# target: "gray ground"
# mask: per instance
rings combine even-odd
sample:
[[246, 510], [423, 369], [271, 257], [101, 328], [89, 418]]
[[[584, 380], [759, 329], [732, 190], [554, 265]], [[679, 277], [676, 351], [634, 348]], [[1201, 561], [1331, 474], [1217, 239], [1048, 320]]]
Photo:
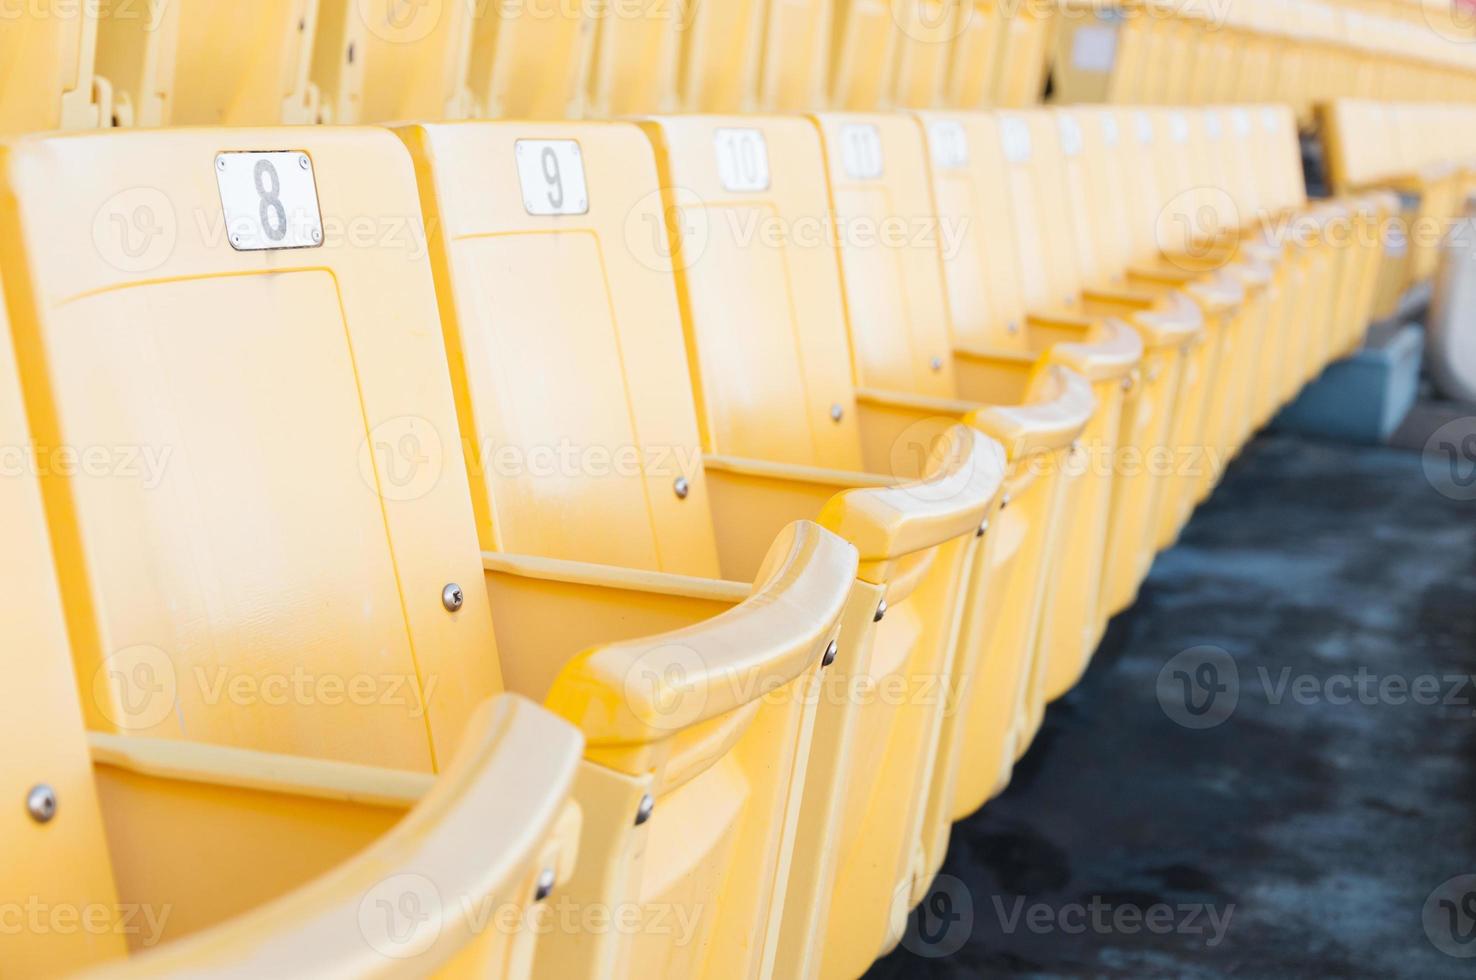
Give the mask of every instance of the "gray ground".
[[1049, 712], [1044, 731], [1005, 795], [956, 828], [940, 884], [914, 917], [902, 949], [873, 968], [872, 978], [1005, 976], [1062, 977], [1476, 977], [1476, 958], [1457, 958], [1436, 947], [1476, 957], [1476, 878], [1439, 886], [1476, 870], [1476, 600], [1476, 504], [1437, 493], [1420, 451], [1437, 426], [1476, 411], [1425, 403], [1395, 439], [1402, 448], [1350, 447], [1285, 435], [1267, 435], [1250, 445], [1175, 548], [1160, 557], [1136, 607], [1117, 620], [1084, 683]]

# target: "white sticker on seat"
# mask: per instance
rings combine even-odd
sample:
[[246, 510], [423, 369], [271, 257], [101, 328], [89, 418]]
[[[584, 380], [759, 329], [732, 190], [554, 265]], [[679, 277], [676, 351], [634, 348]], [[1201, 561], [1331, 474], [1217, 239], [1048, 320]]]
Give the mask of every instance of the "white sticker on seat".
[[770, 189], [771, 176], [765, 136], [760, 130], [747, 128], [719, 128], [715, 135], [715, 145], [720, 182], [726, 191], [737, 193], [761, 192]]
[[1249, 136], [1251, 133], [1253, 125], [1249, 113], [1243, 108], [1232, 109], [1232, 124], [1238, 136], [1242, 138]]
[[1223, 132], [1223, 126], [1221, 118], [1217, 111], [1207, 111], [1204, 116], [1205, 129], [1207, 137], [1212, 141], [1218, 141], [1222, 138]]
[[844, 170], [849, 178], [859, 180], [876, 180], [884, 174], [884, 161], [880, 134], [877, 126], [870, 124], [846, 124], [841, 127], [842, 161]]
[[1078, 27], [1072, 42], [1072, 66], [1078, 70], [1088, 72], [1109, 72], [1114, 65], [1117, 43], [1117, 30], [1111, 27], [1092, 25]]
[[1074, 116], [1062, 114], [1057, 117], [1063, 154], [1068, 157], [1077, 157], [1083, 152], [1084, 144], [1083, 132]]
[[1137, 138], [1141, 144], [1148, 145], [1152, 143], [1154, 138], [1154, 127], [1151, 119], [1146, 112], [1138, 111], [1134, 117]]
[[293, 151], [274, 152], [225, 152], [215, 156], [216, 175], [228, 239], [232, 247], [239, 251], [253, 251], [318, 247], [323, 243], [323, 228], [312, 161], [305, 153]]
[[1031, 136], [1028, 125], [1024, 120], [1010, 116], [1002, 116], [999, 120], [1001, 140], [1006, 159], [1010, 162], [1016, 164], [1028, 162], [1032, 154]]
[[954, 120], [938, 120], [931, 123], [929, 127], [930, 144], [935, 166], [941, 169], [960, 169], [966, 167], [969, 161], [969, 150], [967, 136], [962, 124]]
[[1110, 112], [1104, 112], [1100, 114], [1104, 140], [1107, 146], [1115, 148], [1120, 144], [1120, 128], [1118, 120], [1115, 115]]
[[525, 210], [534, 216], [579, 215], [588, 213], [589, 205], [586, 181], [580, 148], [576, 140], [518, 140], [515, 144], [515, 156]]
[[1184, 114], [1175, 112], [1169, 116], [1169, 127], [1170, 137], [1175, 143], [1182, 144], [1187, 143], [1189, 138], [1189, 123]]

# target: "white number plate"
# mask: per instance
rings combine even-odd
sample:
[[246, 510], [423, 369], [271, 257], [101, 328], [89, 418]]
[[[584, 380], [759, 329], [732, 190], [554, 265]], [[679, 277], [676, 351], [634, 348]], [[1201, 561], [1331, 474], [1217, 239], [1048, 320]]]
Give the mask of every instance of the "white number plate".
[[311, 158], [302, 152], [228, 152], [215, 156], [216, 175], [228, 239], [234, 250], [245, 251], [309, 248], [323, 244], [323, 227]]
[[873, 180], [883, 176], [884, 164], [880, 134], [876, 126], [869, 124], [847, 124], [841, 129], [842, 159], [845, 172], [853, 180]]
[[1078, 28], [1072, 41], [1072, 64], [1076, 69], [1087, 72], [1103, 72], [1110, 71], [1115, 61], [1117, 41], [1117, 32], [1115, 28], [1102, 26], [1084, 26]]
[[1118, 119], [1108, 111], [1104, 111], [1101, 116], [1102, 129], [1104, 140], [1109, 147], [1117, 147], [1120, 142], [1120, 129]]
[[1218, 113], [1213, 111], [1205, 112], [1204, 119], [1205, 130], [1208, 138], [1213, 141], [1218, 141], [1222, 138], [1223, 132], [1223, 127], [1221, 119]]
[[766, 140], [762, 132], [755, 129], [719, 128], [714, 136], [720, 182], [726, 191], [736, 193], [753, 193], [769, 190], [771, 178]]
[[515, 145], [515, 156], [526, 213], [537, 216], [580, 215], [588, 213], [589, 207], [587, 187], [581, 152], [576, 140], [518, 140]]
[[1017, 164], [1029, 161], [1032, 154], [1031, 136], [1028, 124], [1019, 118], [1008, 116], [999, 117], [1000, 131], [1003, 149], [1007, 160], [1011, 163]]
[[1151, 118], [1144, 112], [1137, 112], [1134, 117], [1137, 138], [1141, 144], [1146, 145], [1152, 144], [1154, 140], [1154, 127]]
[[1187, 119], [1182, 113], [1172, 113], [1169, 118], [1169, 129], [1171, 138], [1175, 143], [1182, 144], [1187, 143], [1189, 138], [1189, 124]]
[[1074, 117], [1067, 115], [1060, 115], [1058, 119], [1062, 149], [1064, 154], [1068, 157], [1076, 157], [1082, 153], [1084, 146], [1084, 136], [1079, 124]]
[[966, 167], [969, 161], [969, 150], [966, 132], [959, 122], [952, 120], [942, 120], [932, 123], [930, 128], [931, 148], [935, 165], [941, 169], [960, 169]]

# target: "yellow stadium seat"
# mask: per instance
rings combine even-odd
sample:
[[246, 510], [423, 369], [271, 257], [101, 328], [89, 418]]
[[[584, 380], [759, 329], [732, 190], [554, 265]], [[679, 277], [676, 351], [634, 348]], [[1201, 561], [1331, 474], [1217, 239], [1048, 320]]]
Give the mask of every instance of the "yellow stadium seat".
[[961, 109], [990, 107], [993, 103], [994, 95], [993, 88], [999, 36], [1003, 28], [1003, 15], [996, 0], [969, 0], [957, 11], [952, 48], [946, 78], [943, 105]]
[[1141, 47], [1146, 35], [1141, 6], [1116, 0], [1062, 0], [1060, 24], [1054, 34], [1052, 78], [1054, 102], [1065, 105], [1125, 101], [1134, 82], [1132, 75], [1140, 66]]
[[[1170, 472], [1193, 448], [1174, 441], [1184, 411], [1185, 391], [1192, 389], [1203, 343], [1204, 316], [1189, 296], [1175, 290], [1145, 292], [1128, 285], [1126, 274], [1133, 260], [1125, 176], [1117, 165], [1124, 132], [1114, 109], [1058, 110], [1064, 188], [1059, 192], [1066, 208], [1052, 209], [1058, 221], [1067, 213], [1075, 230], [1076, 264], [1082, 286], [1078, 311], [1092, 316], [1113, 315], [1135, 330], [1143, 346], [1143, 359], [1124, 402], [1118, 451], [1113, 462], [1113, 484], [1099, 622], [1131, 605], [1157, 551], [1156, 526]], [[1047, 696], [1058, 697], [1073, 684], [1082, 666], [1065, 657], [1051, 660], [1052, 674]]]
[[270, 125], [314, 122], [318, 111], [308, 81], [317, 8], [316, 0], [180, 0], [168, 3], [112, 3], [99, 6], [96, 72], [111, 84], [114, 117], [118, 124], [154, 127], [173, 125]]
[[[986, 603], [973, 609], [964, 627], [962, 663], [978, 665], [970, 683], [960, 690], [957, 724], [962, 730], [953, 799], [938, 799], [926, 827], [938, 826], [940, 812], [956, 817], [975, 809], [1006, 782], [1025, 723], [1020, 716], [1042, 614], [1039, 602], [1055, 548], [1051, 531], [1065, 501], [1067, 481], [1059, 477], [1074, 442], [1091, 416], [1093, 400], [1086, 383], [1069, 371], [1041, 365], [1005, 372], [992, 381], [981, 378], [994, 364], [955, 353], [939, 260], [960, 246], [958, 211], [944, 204], [940, 220], [932, 199], [927, 153], [918, 124], [904, 116], [829, 114], [818, 116], [830, 179], [858, 390], [858, 412], [870, 456], [885, 465], [894, 445], [963, 417], [1005, 445], [1010, 465], [1006, 480], [1007, 505], [985, 538], [982, 572], [988, 583]], [[889, 888], [905, 889], [907, 882], [877, 882], [861, 868], [845, 867], [835, 889], [823, 976], [858, 975], [878, 952], [874, 945], [899, 938], [877, 914]], [[918, 901], [943, 858], [938, 837], [924, 841], [925, 874], [913, 876], [911, 902]], [[967, 382], [964, 367], [977, 370]]]
[[36, 0], [26, 6], [24, 16], [17, 11], [0, 18], [0, 135], [62, 128], [73, 129], [92, 128], [109, 123], [111, 117], [110, 92], [105, 81], [94, 81], [93, 66], [97, 37], [97, 5], [61, 0]]
[[1036, 2], [1012, 3], [996, 0], [1004, 5], [1005, 17], [997, 42], [995, 62], [994, 104], [1003, 107], [1021, 107], [1039, 102], [1043, 94], [1049, 62], [1051, 35], [1057, 16], [1053, 9], [1055, 5]]
[[[649, 141], [638, 127], [623, 123], [508, 123], [417, 125], [401, 131], [419, 167], [434, 267], [468, 458], [493, 614], [509, 687], [539, 695], [554, 683], [559, 661], [607, 634], [642, 622], [697, 615], [748, 595], [734, 575], [772, 583], [730, 650], [754, 661], [741, 676], [715, 674], [700, 698], [647, 705], [648, 725], [678, 728], [663, 756], [616, 736], [592, 743], [609, 768], [601, 813], [633, 813], [642, 791], [654, 794], [660, 827], [628, 870], [621, 848], [586, 841], [571, 892], [596, 901], [618, 882], [631, 901], [687, 911], [698, 931], [687, 939], [656, 931], [575, 941], [552, 935], [538, 958], [554, 976], [586, 976], [616, 966], [635, 975], [723, 975], [756, 971], [774, 954], [790, 862], [817, 862], [821, 855], [794, 852], [817, 700], [806, 696], [847, 601], [844, 654], [835, 646], [826, 663], [856, 656], [850, 645], [865, 641], [883, 591], [857, 575], [856, 550], [812, 524], [795, 524], [814, 540], [798, 555], [764, 558], [768, 541], [795, 538], [783, 525], [801, 502], [766, 499], [742, 484], [750, 471], [708, 466], [699, 437], [659, 184]], [[917, 546], [917, 527], [905, 528], [898, 490], [842, 490], [833, 484], [826, 491], [799, 485], [823, 520], [860, 543], [869, 569]], [[700, 678], [703, 662], [678, 633], [658, 664]], [[963, 513], [935, 506], [932, 523], [975, 527], [989, 501], [986, 487]], [[599, 678], [617, 684], [622, 669], [641, 682], [641, 662], [609, 663]], [[568, 711], [556, 696], [549, 701], [564, 715], [595, 720], [612, 707], [592, 699], [586, 712]], [[515, 642], [540, 651], [511, 663], [505, 651]]]
[[1063, 118], [1048, 110], [987, 116], [922, 115], [932, 148], [933, 174], [940, 213], [964, 215], [968, 247], [944, 258], [956, 348], [970, 352], [974, 363], [963, 376], [977, 372], [987, 379], [1010, 374], [1029, 376], [1038, 361], [1066, 364], [1091, 382], [1098, 409], [1081, 436], [1068, 474], [1064, 524], [1058, 535], [1061, 558], [1051, 575], [1027, 699], [1028, 714], [1019, 752], [1026, 748], [1043, 719], [1045, 702], [1073, 686], [1105, 629], [1101, 592], [1122, 421], [1130, 403], [1136, 405], [1142, 342], [1127, 322], [1096, 316], [1083, 308], [1083, 258], [1090, 258], [1084, 202], [1068, 200], [1065, 170], [1085, 165], [1079, 130], [1062, 137]]
[[[897, 455], [914, 452], [913, 445], [875, 447], [869, 460], [851, 369], [843, 294], [830, 236], [828, 184], [818, 132], [802, 118], [685, 116], [652, 120], [645, 125], [656, 146], [671, 209], [703, 233], [684, 236], [674, 256], [704, 442], [709, 482], [733, 515], [752, 513], [759, 486], [773, 498], [811, 496], [813, 509], [840, 489], [896, 483]], [[829, 690], [906, 688], [923, 696], [900, 704], [827, 697], [821, 702], [811, 779], [833, 780], [847, 756], [830, 761], [826, 755], [849, 751], [849, 797], [822, 786], [807, 788], [798, 853], [825, 856], [820, 872], [796, 861], [774, 975], [802, 977], [815, 973], [837, 867], [869, 863], [886, 870], [891, 885], [912, 872], [919, 817], [933, 820], [920, 831], [945, 848], [960, 730], [950, 701], [924, 693], [960, 690], [977, 666], [954, 654], [957, 627], [947, 626], [961, 599], [972, 609], [983, 608], [987, 578], [976, 574], [966, 595], [980, 523], [942, 522], [884, 563], [863, 551], [863, 580], [886, 589], [888, 609], [866, 663], [837, 662], [828, 678]], [[902, 520], [936, 521], [939, 507], [992, 522], [999, 503], [960, 492], [935, 479], [894, 498]], [[1004, 471], [1003, 450], [974, 432], [969, 491], [997, 498]]]
[[686, 0], [689, 5], [682, 31], [677, 83], [679, 106], [686, 111], [712, 113], [753, 111], [758, 97], [764, 28], [769, 6], [767, 0]]
[[406, 2], [402, 0], [318, 0], [317, 28], [309, 78], [319, 91], [321, 122], [347, 124], [413, 119], [465, 118], [473, 113], [474, 103], [468, 79], [476, 15], [484, 5], [464, 2]]
[[901, 32], [894, 20], [893, 4], [904, 4], [909, 0], [832, 0], [832, 57], [828, 106], [838, 110], [867, 111], [886, 107], [890, 104], [896, 73], [896, 52], [900, 42]]
[[[678, 106], [678, 79], [684, 25], [694, 11], [692, 3], [661, 0], [641, 0], [595, 6], [592, 16], [594, 23], [593, 51], [589, 78], [588, 113], [595, 117], [608, 118], [639, 113], [674, 111]], [[703, 26], [710, 27], [710, 15]]]
[[567, 3], [562, 0], [530, 0], [510, 6], [498, 3], [487, 4], [475, 21], [468, 79], [477, 117], [546, 118], [577, 118], [584, 113], [589, 64], [595, 25], [588, 5]]
[[[252, 506], [251, 471], [268, 469], [247, 436], [256, 426], [190, 433], [190, 412], [211, 399], [208, 378], [191, 385], [203, 318], [178, 316], [182, 297], [121, 268], [128, 258], [93, 236], [95, 208], [106, 233], [117, 194], [141, 185], [143, 171], [96, 180], [98, 160], [112, 173], [129, 158], [157, 168], [147, 140], [97, 138], [16, 143], [0, 157], [4, 200], [25, 199], [25, 214], [0, 208], [0, 257], [11, 276], [17, 319], [0, 348], [0, 437], [19, 470], [0, 483], [0, 518], [6, 538], [0, 618], [14, 640], [0, 722], [11, 746], [0, 782], [18, 806], [5, 810], [0, 883], [11, 896], [28, 895], [41, 924], [0, 935], [0, 959], [26, 975], [57, 975], [100, 965], [120, 975], [213, 975], [231, 969], [355, 973], [389, 955], [424, 973], [452, 961], [485, 965], [500, 977], [526, 976], [532, 931], [489, 928], [471, 918], [480, 907], [531, 907], [543, 878], [568, 876], [578, 834], [578, 811], [567, 804], [582, 746], [575, 728], [522, 699], [503, 694], [475, 710], [445, 749], [439, 780], [430, 775], [424, 716], [430, 692], [373, 652], [350, 674], [338, 630], [377, 646], [355, 619], [387, 623], [382, 652], [395, 648], [394, 619], [374, 616], [372, 582], [349, 552], [332, 576], [359, 596], [340, 603], [326, 582], [306, 605], [295, 581], [274, 590], [263, 556], [287, 557], [293, 544], [263, 525], [271, 509]], [[336, 740], [293, 738], [362, 721], [407, 733], [411, 741], [384, 750], [385, 764]], [[362, 906], [425, 896], [423, 932], [359, 917]], [[279, 504], [298, 498], [315, 473], [278, 468]], [[194, 140], [207, 175], [215, 142]], [[275, 737], [250, 721], [253, 712], [284, 730]], [[65, 912], [81, 927], [48, 929]], [[155, 305], [140, 316], [137, 295], [146, 291]], [[346, 470], [358, 480], [351, 443]]]
[[898, 33], [897, 60], [891, 103], [899, 107], [926, 109], [939, 106], [944, 98], [954, 41], [961, 27], [961, 20], [970, 16], [971, 11], [956, 0], [900, 0], [894, 4], [893, 15]]
[[[801, 778], [810, 712], [802, 697], [783, 696], [818, 673], [856, 578], [856, 551], [812, 523], [780, 533], [753, 586], [479, 552], [414, 170], [403, 144], [387, 131], [322, 128], [158, 131], [26, 142], [7, 153], [4, 201], [25, 201], [0, 224], [0, 261], [25, 275], [12, 328], [38, 446], [170, 447], [152, 482], [93, 476], [45, 481], [88, 727], [148, 741], [155, 762], [129, 763], [105, 792], [134, 807], [121, 900], [169, 896], [177, 911], [170, 928], [193, 932], [300, 885], [386, 831], [398, 814], [386, 807], [340, 806], [344, 793], [281, 813], [250, 803], [220, 814], [192, 806], [175, 821], [139, 818], [131, 768], [158, 764], [184, 736], [224, 750], [308, 754], [315, 773], [328, 763], [409, 771], [367, 789], [361, 779], [348, 799], [398, 800], [453, 756], [475, 707], [505, 687], [545, 702], [583, 732], [588, 747], [574, 784], [584, 822], [577, 870], [557, 884], [560, 900], [633, 908], [643, 878], [689, 912], [700, 904], [702, 933], [684, 953], [728, 955], [725, 917], [749, 893], [755, 900], [786, 858], [763, 843], [786, 825], [789, 780]], [[278, 865], [253, 848], [233, 848], [223, 890], [218, 877], [149, 858], [158, 846], [185, 862], [222, 835], [247, 841], [262, 811], [302, 839]], [[545, 976], [594, 949], [616, 956], [622, 936], [572, 927], [538, 966]], [[340, 678], [349, 688], [282, 698], [275, 677]], [[698, 854], [686, 835], [652, 833], [698, 812], [712, 835]], [[618, 487], [606, 481], [587, 512], [620, 527]], [[140, 700], [132, 686], [174, 678], [173, 698]], [[54, 247], [56, 236], [75, 230], [91, 247]], [[721, 875], [738, 853], [748, 874]]]
[[757, 109], [768, 112], [811, 111], [827, 107], [831, 59], [831, 34], [834, 0], [766, 0], [766, 14], [759, 55]]

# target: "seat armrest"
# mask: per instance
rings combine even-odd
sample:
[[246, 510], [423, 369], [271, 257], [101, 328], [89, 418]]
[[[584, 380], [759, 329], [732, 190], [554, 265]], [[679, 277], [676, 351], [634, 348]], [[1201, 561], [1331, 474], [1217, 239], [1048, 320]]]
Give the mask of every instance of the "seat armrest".
[[1037, 453], [1049, 453], [1065, 448], [1078, 438], [1096, 410], [1096, 399], [1088, 380], [1065, 367], [1053, 365], [1044, 370], [1033, 387], [1031, 402], [1016, 406], [984, 406], [966, 417], [966, 421], [1003, 445], [1009, 462], [1015, 463]]
[[1140, 364], [1143, 352], [1143, 343], [1137, 332], [1117, 317], [1101, 320], [1101, 330], [1089, 341], [1056, 344], [1049, 351], [1049, 362], [1066, 366], [1092, 382], [1124, 378]]
[[[87, 975], [105, 977], [371, 976], [384, 971], [387, 954], [416, 974], [428, 975], [473, 945], [529, 942], [525, 937], [485, 928], [485, 909], [528, 908], [536, 901], [539, 877], [547, 871], [560, 880], [570, 875], [577, 847], [580, 815], [569, 799], [583, 744], [576, 730], [547, 711], [516, 696], [503, 695], [486, 702], [471, 718], [457, 754], [416, 805], [387, 833], [356, 856], [300, 888], [225, 923]], [[366, 934], [362, 910], [381, 900], [396, 910], [400, 901], [417, 897], [411, 886], [425, 882], [441, 901], [419, 903], [412, 936]], [[208, 767], [204, 756], [178, 752], [153, 762], [176, 770]], [[150, 756], [152, 747], [121, 744], [145, 740], [113, 739], [103, 745], [117, 757]], [[208, 778], [203, 770], [188, 778]]]
[[856, 392], [859, 426], [862, 442], [864, 468], [870, 472], [891, 474], [904, 479], [919, 479], [925, 474], [927, 459], [908, 451], [908, 447], [918, 442], [927, 443], [943, 435], [979, 406], [977, 402], [921, 396], [897, 391], [862, 388]]
[[574, 658], [597, 644], [639, 639], [705, 622], [746, 600], [753, 593], [751, 584], [554, 559], [483, 553], [484, 577], [497, 647], [487, 655], [497, 657], [505, 689], [540, 702], [545, 701], [560, 670]]
[[579, 655], [561, 669], [546, 702], [551, 710], [574, 723], [583, 732], [591, 754], [607, 750], [625, 751], [662, 742], [676, 734], [743, 708], [793, 681], [822, 662], [828, 644], [836, 638], [839, 620], [855, 580], [858, 562], [855, 549], [817, 524], [799, 521], [786, 529], [770, 550], [750, 599], [711, 619], [667, 634], [597, 646]]

